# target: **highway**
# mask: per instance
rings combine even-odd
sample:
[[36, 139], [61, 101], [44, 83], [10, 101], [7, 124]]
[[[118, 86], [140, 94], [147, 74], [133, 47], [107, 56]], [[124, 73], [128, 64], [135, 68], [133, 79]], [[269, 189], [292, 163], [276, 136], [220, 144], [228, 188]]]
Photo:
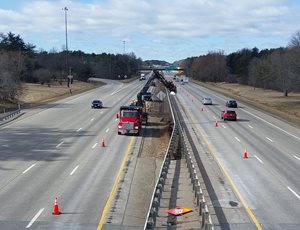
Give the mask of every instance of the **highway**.
[[[109, 198], [122, 162], [133, 138], [126, 136], [118, 136], [116, 130], [117, 123], [115, 115], [118, 111], [120, 105], [127, 104], [129, 100], [133, 99], [144, 83], [137, 81], [127, 84], [107, 81], [107, 85], [91, 91], [29, 110], [15, 121], [0, 126], [0, 229], [97, 229], [106, 203]], [[225, 108], [225, 102], [228, 98], [190, 82], [184, 85], [178, 85], [177, 97], [185, 114], [185, 123], [192, 133], [194, 139], [201, 143], [207, 151], [203, 155], [208, 158], [205, 167], [212, 167], [207, 170], [219, 175], [219, 179], [211, 179], [215, 192], [212, 203], [214, 207], [223, 209], [223, 219], [219, 217], [220, 226], [214, 229], [282, 229], [291, 230], [300, 229], [300, 132], [298, 128], [238, 101], [239, 106], [236, 110], [238, 115], [238, 121], [221, 121], [220, 116], [221, 110]], [[105, 108], [101, 109], [90, 109], [91, 100], [98, 98], [102, 100]], [[57, 195], [61, 215], [52, 215], [54, 200]], [[213, 105], [203, 106], [201, 102], [202, 96], [212, 96]], [[250, 157], [243, 159], [245, 149]], [[107, 147], [100, 147], [103, 138]], [[216, 166], [222, 171], [217, 173]]]
[[[116, 131], [117, 125], [116, 115], [120, 105], [126, 104], [136, 97], [144, 82], [135, 81], [129, 84], [115, 83], [105, 79], [106, 85], [82, 94], [72, 96], [66, 99], [28, 110], [16, 120], [0, 127], [0, 229], [97, 229], [104, 208], [129, 145], [133, 137], [127, 136], [119, 136]], [[100, 109], [91, 109], [91, 103], [93, 99], [103, 100], [104, 108]], [[58, 204], [62, 215], [52, 215], [55, 197], [58, 197]], [[106, 147], [100, 146], [103, 138]]]
[[[238, 117], [238, 121], [224, 121], [220, 120], [221, 111], [225, 109], [225, 103], [228, 98], [191, 82], [184, 85], [177, 84], [178, 90], [177, 96], [186, 115], [185, 122], [187, 126], [207, 148], [210, 153], [208, 164], [212, 164], [213, 160], [221, 168], [228, 187], [221, 192], [216, 192], [217, 196], [213, 202], [216, 208], [222, 207], [225, 221], [221, 220], [220, 226], [214, 229], [286, 229], [293, 230], [300, 229], [300, 150], [300, 130], [296, 127], [240, 102], [236, 110]], [[235, 208], [228, 205], [234, 200], [238, 207], [245, 207], [243, 213], [229, 213], [229, 210]], [[202, 105], [201, 100], [203, 96], [211, 96], [214, 105]], [[217, 191], [224, 186], [224, 181], [221, 180], [214, 185]], [[243, 159], [245, 150], [248, 155], [247, 159]]]

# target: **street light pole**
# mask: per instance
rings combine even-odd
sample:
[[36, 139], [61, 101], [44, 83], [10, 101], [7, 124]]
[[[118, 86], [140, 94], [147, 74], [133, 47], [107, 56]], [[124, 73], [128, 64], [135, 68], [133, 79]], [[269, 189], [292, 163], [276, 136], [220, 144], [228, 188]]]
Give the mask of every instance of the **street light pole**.
[[69, 70], [68, 55], [68, 42], [67, 27], [67, 13], [68, 9], [67, 7], [63, 7], [65, 8], [61, 9], [65, 11], [65, 34], [66, 42], [65, 40], [66, 48], [65, 46], [66, 50], [66, 71], [68, 75]]

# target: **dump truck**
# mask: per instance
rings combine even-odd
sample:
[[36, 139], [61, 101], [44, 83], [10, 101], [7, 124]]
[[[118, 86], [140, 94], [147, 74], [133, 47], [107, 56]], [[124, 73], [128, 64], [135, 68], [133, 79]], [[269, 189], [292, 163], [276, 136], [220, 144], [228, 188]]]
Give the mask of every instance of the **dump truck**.
[[143, 118], [142, 113], [142, 107], [140, 106], [128, 105], [130, 106], [121, 106], [120, 109], [119, 114], [117, 114], [118, 119], [119, 117], [118, 129], [118, 133], [119, 135], [124, 134], [132, 134], [139, 135], [141, 130], [142, 122]]

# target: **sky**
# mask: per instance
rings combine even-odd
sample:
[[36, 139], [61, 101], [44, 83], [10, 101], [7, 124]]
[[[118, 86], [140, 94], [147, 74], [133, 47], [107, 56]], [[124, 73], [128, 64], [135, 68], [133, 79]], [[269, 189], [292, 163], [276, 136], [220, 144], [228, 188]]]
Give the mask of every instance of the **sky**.
[[[36, 46], [37, 51], [59, 52], [65, 49], [66, 45], [65, 25], [67, 24], [68, 50], [80, 50], [86, 53], [107, 53], [120, 54], [133, 52], [136, 56], [145, 60], [164, 60], [171, 63], [178, 60], [207, 54], [212, 51], [222, 51], [227, 54], [246, 48], [252, 49], [256, 46], [259, 50], [273, 48], [286, 47], [294, 34], [300, 30], [300, 0], [0, 0], [0, 33], [6, 34], [10, 32], [20, 35], [26, 43], [30, 43]], [[67, 17], [67, 23], [65, 23], [65, 12]], [[67, 7], [67, 11], [62, 10]]]

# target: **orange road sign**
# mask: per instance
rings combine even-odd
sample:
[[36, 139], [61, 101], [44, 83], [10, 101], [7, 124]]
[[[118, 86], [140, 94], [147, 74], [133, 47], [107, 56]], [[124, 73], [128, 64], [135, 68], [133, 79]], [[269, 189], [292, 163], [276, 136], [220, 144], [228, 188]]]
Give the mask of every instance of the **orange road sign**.
[[184, 215], [193, 211], [194, 210], [188, 209], [190, 208], [180, 207], [176, 207], [168, 210], [165, 210], [165, 212], [171, 215], [177, 216]]

